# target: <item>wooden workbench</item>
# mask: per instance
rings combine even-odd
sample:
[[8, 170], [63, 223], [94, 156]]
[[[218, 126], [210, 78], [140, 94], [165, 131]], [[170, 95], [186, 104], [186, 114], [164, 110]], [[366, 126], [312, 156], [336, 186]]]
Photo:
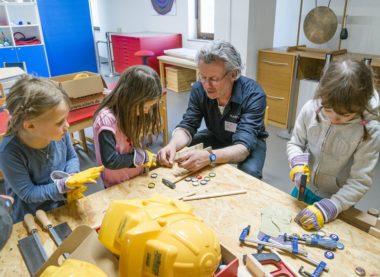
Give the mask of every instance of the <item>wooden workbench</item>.
[[[160, 168], [153, 171], [159, 174], [158, 179], [153, 179], [148, 176], [141, 176], [124, 183], [93, 194], [74, 203], [70, 206], [65, 206], [50, 212], [49, 216], [53, 223], [68, 222], [72, 229], [81, 224], [85, 224], [95, 227], [99, 226], [110, 201], [117, 199], [148, 198], [155, 193], [160, 193], [173, 198], [178, 197], [190, 191], [196, 191], [200, 193], [209, 193], [229, 190], [244, 189], [248, 190], [247, 194], [193, 201], [189, 202], [194, 208], [196, 214], [204, 219], [206, 223], [216, 231], [221, 241], [239, 257], [244, 253], [256, 252], [256, 248], [240, 247], [238, 239], [242, 229], [249, 224], [255, 233], [260, 226], [261, 218], [260, 213], [262, 209], [269, 206], [283, 207], [291, 211], [293, 217], [305, 204], [297, 201], [289, 195], [269, 185], [246, 174], [230, 165], [220, 165], [212, 170], [217, 174], [207, 185], [195, 187], [184, 180], [178, 183], [175, 190], [170, 189], [161, 183], [161, 179], [164, 177]], [[355, 276], [354, 270], [356, 266], [362, 266], [366, 271], [368, 276], [372, 273], [380, 274], [379, 260], [380, 256], [380, 240], [338, 219], [324, 227], [325, 232], [338, 234], [346, 249], [336, 251], [334, 260], [326, 260], [331, 270], [321, 276]], [[17, 246], [17, 241], [27, 235], [24, 226], [20, 223], [14, 225], [11, 238], [0, 253], [0, 276], [28, 276], [27, 270]], [[308, 272], [313, 272], [314, 267], [300, 260], [285, 256], [285, 260], [291, 263], [296, 270], [303, 264]], [[44, 244], [45, 249], [49, 252], [54, 251], [54, 244], [46, 232], [39, 232]], [[325, 260], [323, 250], [317, 248], [305, 247], [312, 257], [318, 260]], [[291, 222], [291, 232], [305, 233], [296, 223]], [[147, 183], [155, 180], [156, 185], [154, 189], [147, 189]], [[210, 173], [210, 168], [206, 168], [199, 174], [204, 175]]]

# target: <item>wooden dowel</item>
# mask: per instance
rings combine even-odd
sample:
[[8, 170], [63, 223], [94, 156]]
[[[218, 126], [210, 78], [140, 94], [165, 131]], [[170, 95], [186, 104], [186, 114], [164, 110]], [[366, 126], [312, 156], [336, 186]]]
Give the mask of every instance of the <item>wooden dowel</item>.
[[188, 201], [204, 199], [211, 198], [227, 196], [232, 195], [243, 194], [247, 193], [247, 190], [234, 190], [236, 191], [223, 192], [208, 194], [199, 195], [190, 197], [185, 197], [181, 200], [185, 201]]
[[179, 200], [181, 200], [186, 197], [192, 196], [196, 194], [196, 192], [190, 192], [188, 193], [187, 193], [177, 198]]

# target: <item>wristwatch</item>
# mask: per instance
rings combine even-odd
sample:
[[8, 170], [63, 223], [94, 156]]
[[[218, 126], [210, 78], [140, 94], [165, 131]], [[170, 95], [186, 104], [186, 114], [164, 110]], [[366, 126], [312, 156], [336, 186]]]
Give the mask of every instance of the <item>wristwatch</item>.
[[209, 158], [211, 166], [215, 166], [217, 157], [215, 153], [211, 152], [210, 153]]

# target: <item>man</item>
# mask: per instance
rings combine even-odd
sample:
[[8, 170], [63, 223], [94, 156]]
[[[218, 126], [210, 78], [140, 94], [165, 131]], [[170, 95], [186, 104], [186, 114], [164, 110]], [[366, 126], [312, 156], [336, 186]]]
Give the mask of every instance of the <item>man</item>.
[[[190, 151], [177, 161], [179, 166], [191, 171], [195, 171], [209, 164], [224, 163], [237, 163], [239, 169], [261, 180], [266, 151], [266, 145], [265, 140], [268, 136], [264, 126], [264, 115], [266, 107], [266, 95], [260, 86], [253, 80], [240, 75], [242, 67], [240, 55], [230, 43], [222, 41], [215, 41], [198, 52], [196, 60], [199, 73], [199, 81], [193, 85], [187, 110], [183, 117], [183, 119], [173, 132], [170, 142], [159, 151], [157, 158], [161, 165], [172, 167], [174, 160], [175, 152], [188, 145], [193, 145], [203, 142], [205, 147], [212, 146], [213, 151], [199, 150]], [[197, 132], [201, 123], [203, 117], [208, 129]]]

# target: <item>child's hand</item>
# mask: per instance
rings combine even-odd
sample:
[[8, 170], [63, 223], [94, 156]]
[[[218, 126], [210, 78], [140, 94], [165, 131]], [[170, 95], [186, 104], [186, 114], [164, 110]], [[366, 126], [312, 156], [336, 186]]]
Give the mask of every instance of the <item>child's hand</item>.
[[328, 222], [333, 220], [337, 215], [337, 211], [336, 207], [334, 203], [328, 199], [323, 199], [311, 205], [304, 209], [296, 216], [294, 220], [299, 224], [306, 230], [318, 230], [322, 228], [324, 224]]
[[146, 154], [146, 158], [145, 160], [144, 167], [149, 167], [147, 168], [156, 167], [157, 163], [156, 165], [156, 155], [151, 152], [147, 150], [145, 150]]
[[96, 183], [96, 179], [99, 177], [101, 172], [104, 168], [103, 166], [98, 166], [100, 167], [93, 167], [73, 175], [68, 178], [67, 179], [65, 183], [66, 186], [71, 189], [76, 188], [88, 183]]
[[156, 155], [151, 152], [150, 151], [139, 148], [135, 148], [134, 159], [134, 165], [137, 167], [141, 166], [148, 167], [155, 167], [156, 165]]
[[307, 176], [307, 182], [309, 182], [310, 177], [310, 170], [308, 166], [309, 154], [310, 153], [303, 153], [303, 154], [293, 157], [291, 161], [291, 170], [289, 174], [290, 179], [294, 182], [297, 187], [299, 188], [301, 181], [301, 176], [304, 174], [308, 175]]

